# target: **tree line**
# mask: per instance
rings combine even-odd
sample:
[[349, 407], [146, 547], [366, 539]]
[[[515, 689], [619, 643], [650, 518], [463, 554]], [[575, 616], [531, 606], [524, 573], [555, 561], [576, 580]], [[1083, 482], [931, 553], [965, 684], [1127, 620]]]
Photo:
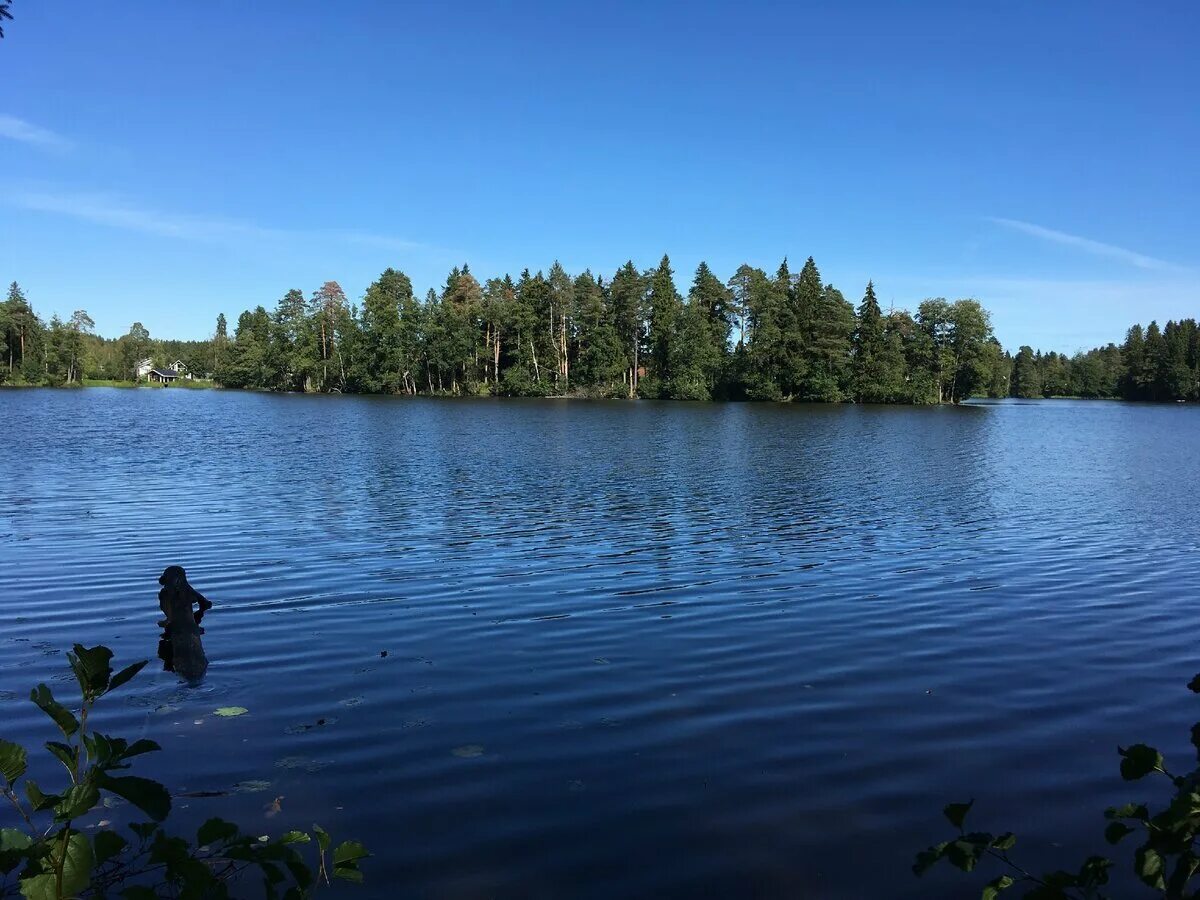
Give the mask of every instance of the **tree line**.
[[337, 282], [328, 281], [310, 295], [289, 289], [270, 310], [263, 306], [241, 312], [231, 333], [223, 313], [209, 341], [155, 341], [139, 322], [117, 340], [98, 337], [85, 311], [44, 324], [14, 282], [0, 310], [1, 379], [16, 383], [70, 384], [89, 377], [131, 381], [138, 361], [149, 357], [162, 366], [179, 359], [194, 373], [226, 387], [286, 391], [496, 396], [574, 396], [698, 400], [729, 399], [891, 403], [955, 403], [973, 396], [1026, 397], [1072, 396], [1156, 400], [1200, 400], [1200, 341], [1195, 320], [1132, 327], [1123, 342], [1069, 356], [1021, 347], [1013, 357], [994, 338], [989, 313], [975, 300], [926, 299], [914, 312], [882, 309], [870, 282], [856, 308], [834, 285], [824, 282], [811, 256], [795, 274], [785, 260], [773, 274], [744, 264], [724, 283], [702, 262], [684, 295], [678, 288], [668, 257], [644, 271], [629, 261], [609, 278], [585, 272], [572, 278], [557, 262], [547, 270], [479, 281], [466, 265], [452, 269], [443, 287], [418, 299], [406, 274], [389, 267], [353, 304]]
[[657, 267], [642, 271], [629, 261], [608, 279], [586, 271], [572, 278], [557, 262], [546, 271], [478, 280], [467, 266], [453, 268], [442, 287], [418, 299], [406, 274], [389, 268], [367, 288], [360, 304], [351, 304], [337, 282], [328, 282], [307, 298], [298, 289], [287, 292], [271, 312], [262, 306], [241, 313], [232, 334], [220, 318], [213, 339], [214, 377], [226, 386], [294, 391], [523, 396], [577, 396], [697, 400], [736, 399], [919, 403], [960, 400], [986, 391], [1004, 353], [993, 336], [987, 312], [974, 300], [928, 300], [913, 315], [897, 309], [884, 314], [870, 284], [857, 311], [834, 285], [824, 283], [812, 258], [794, 275], [785, 260], [774, 274], [744, 265], [725, 283], [701, 262], [685, 294], [678, 289], [670, 260], [665, 255]]

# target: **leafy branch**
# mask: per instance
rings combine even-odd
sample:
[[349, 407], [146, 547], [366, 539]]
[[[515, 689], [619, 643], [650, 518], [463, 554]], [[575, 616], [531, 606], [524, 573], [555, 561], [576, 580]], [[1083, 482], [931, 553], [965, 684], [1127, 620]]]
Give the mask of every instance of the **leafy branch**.
[[[0, 898], [18, 893], [29, 900], [56, 900], [84, 896], [102, 897], [117, 889], [126, 900], [149, 900], [165, 896], [194, 900], [229, 897], [229, 886], [250, 869], [260, 872], [267, 897], [301, 900], [334, 878], [361, 883], [360, 862], [370, 855], [362, 844], [351, 840], [334, 847], [328, 833], [314, 824], [312, 832], [291, 831], [273, 840], [243, 834], [236, 825], [216, 817], [200, 826], [194, 842], [167, 834], [162, 825], [171, 811], [171, 797], [164, 786], [147, 778], [122, 774], [136, 757], [162, 749], [152, 740], [129, 741], [90, 728], [94, 704], [129, 681], [147, 664], [143, 660], [113, 674], [111, 649], [101, 646], [86, 648], [77, 644], [67, 656], [82, 695], [78, 714], [60, 703], [44, 683], [31, 691], [31, 699], [55, 725], [64, 740], [47, 741], [45, 748], [67, 772], [62, 790], [47, 794], [28, 774], [28, 754], [23, 746], [0, 738], [0, 790], [15, 813], [19, 827], [0, 827]], [[150, 820], [128, 825], [135, 843], [112, 829], [99, 830], [92, 839], [72, 826], [101, 805], [105, 792], [125, 799]], [[306, 844], [315, 844], [315, 868], [305, 861], [298, 848]], [[15, 887], [7, 881], [12, 872], [18, 872]]]
[[[1200, 864], [1200, 748], [1200, 722], [1191, 731], [1191, 744], [1196, 748], [1198, 765], [1185, 775], [1172, 774], [1159, 750], [1141, 743], [1119, 748], [1121, 777], [1128, 782], [1152, 777], [1169, 785], [1173, 793], [1161, 811], [1153, 813], [1145, 803], [1131, 803], [1106, 809], [1105, 840], [1115, 846], [1134, 833], [1142, 840], [1133, 853], [1133, 871], [1150, 893], [1174, 900], [1200, 900], [1200, 889], [1192, 885]], [[1103, 856], [1089, 856], [1076, 871], [1058, 870], [1037, 876], [1022, 867], [1008, 855], [1018, 839], [1012, 833], [966, 832], [964, 821], [974, 802], [949, 804], [942, 812], [959, 834], [918, 853], [912, 869], [918, 877], [942, 860], [965, 872], [972, 872], [982, 860], [996, 861], [1005, 871], [983, 885], [982, 900], [995, 900], [1002, 892], [1020, 884], [1027, 888], [1023, 896], [1032, 900], [1099, 900], [1111, 896], [1103, 892], [1115, 861]], [[1200, 694], [1200, 674], [1187, 685], [1192, 692]]]

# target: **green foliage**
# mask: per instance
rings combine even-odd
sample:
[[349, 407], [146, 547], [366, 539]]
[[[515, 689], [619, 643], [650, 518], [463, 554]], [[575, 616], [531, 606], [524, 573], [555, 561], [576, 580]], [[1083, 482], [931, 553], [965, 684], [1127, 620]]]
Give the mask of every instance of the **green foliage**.
[[[161, 823], [169, 816], [172, 799], [164, 786], [147, 778], [114, 774], [130, 768], [133, 758], [162, 749], [146, 738], [131, 742], [96, 731], [90, 722], [95, 703], [133, 678], [146, 663], [141, 661], [114, 673], [109, 648], [75, 645], [67, 657], [82, 696], [76, 712], [60, 703], [45, 684], [33, 690], [30, 697], [67, 740], [47, 742], [47, 751], [66, 770], [66, 780], [59, 793], [48, 794], [27, 777], [26, 749], [0, 738], [0, 775], [3, 779], [2, 793], [14, 812], [16, 827], [0, 827], [0, 898], [19, 894], [28, 900], [63, 900], [71, 897], [120, 895], [126, 898], [229, 898], [231, 886], [254, 870], [260, 875], [267, 896], [298, 900], [333, 878], [362, 882], [361, 861], [370, 856], [362, 844], [350, 840], [334, 847], [327, 832], [315, 825], [312, 834], [293, 830], [274, 841], [244, 834], [236, 825], [214, 817], [199, 827], [195, 842], [167, 834]], [[110, 828], [95, 829], [92, 836], [74, 825], [101, 807], [105, 793], [125, 799], [151, 820], [129, 824], [132, 841]], [[311, 867], [295, 847], [312, 842], [315, 834], [317, 847]], [[16, 872], [15, 885], [6, 880]]]
[[586, 272], [572, 279], [557, 261], [548, 271], [493, 278], [481, 285], [466, 265], [452, 269], [443, 288], [417, 300], [409, 276], [389, 267], [368, 287], [357, 308], [334, 281], [327, 282], [308, 298], [296, 288], [285, 293], [272, 312], [261, 306], [240, 314], [232, 337], [222, 314], [209, 341], [155, 340], [138, 321], [116, 341], [97, 337], [87, 313], [80, 309], [67, 320], [40, 320], [15, 282], [0, 306], [0, 384], [133, 384], [138, 362], [185, 366], [192, 378], [176, 384], [205, 387], [211, 375], [221, 386], [256, 390], [470, 395], [632, 397], [925, 403], [958, 402], [976, 396], [1033, 398], [1067, 396], [1144, 400], [1200, 400], [1200, 328], [1193, 319], [1131, 327], [1123, 342], [1069, 356], [1023, 346], [1011, 357], [995, 340], [987, 311], [975, 300], [926, 299], [913, 316], [902, 310], [883, 311], [870, 282], [856, 311], [833, 285], [824, 283], [812, 257], [793, 275], [785, 259], [774, 275], [743, 264], [725, 285], [701, 262], [685, 300], [680, 297], [668, 257], [642, 272], [629, 260], [608, 280]]
[[[1106, 809], [1104, 839], [1115, 847], [1131, 835], [1138, 835], [1140, 841], [1133, 852], [1133, 873], [1151, 893], [1177, 900], [1200, 897], [1200, 890], [1192, 883], [1200, 864], [1200, 764], [1187, 774], [1173, 775], [1167, 768], [1161, 752], [1141, 743], [1119, 749], [1121, 777], [1128, 782], [1158, 776], [1170, 797], [1160, 811], [1154, 812], [1144, 803], [1130, 803]], [[965, 872], [972, 872], [981, 861], [999, 865], [1005, 870], [984, 886], [982, 896], [993, 900], [1002, 892], [1018, 884], [1025, 886], [1024, 897], [1036, 900], [1065, 900], [1069, 898], [1103, 898], [1111, 896], [1100, 890], [1108, 884], [1114, 861], [1102, 856], [1090, 856], [1074, 871], [1060, 870], [1038, 875], [1026, 870], [1008, 854], [1018, 840], [1010, 832], [999, 836], [984, 832], [965, 832], [966, 820], [974, 801], [945, 806], [944, 814], [959, 835], [917, 853], [912, 870], [919, 876], [943, 860]], [[1192, 728], [1192, 742], [1200, 761], [1200, 723]], [[1200, 692], [1200, 674], [1188, 686], [1194, 692]]]

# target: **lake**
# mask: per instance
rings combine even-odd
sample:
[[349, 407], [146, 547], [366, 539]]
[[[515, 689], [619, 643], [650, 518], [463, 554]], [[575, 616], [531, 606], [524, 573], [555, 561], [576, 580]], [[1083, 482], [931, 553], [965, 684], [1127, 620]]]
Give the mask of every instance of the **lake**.
[[[103, 731], [164, 744], [140, 768], [178, 793], [228, 792], [227, 797], [178, 797], [171, 822], [179, 830], [220, 814], [257, 833], [323, 823], [337, 838], [360, 837], [375, 851], [361, 897], [975, 897], [980, 880], [950, 870], [915, 879], [912, 855], [948, 832], [940, 807], [975, 796], [975, 825], [1018, 832], [1027, 860], [1073, 866], [1104, 847], [1102, 807], [1150, 793], [1119, 781], [1115, 746], [1144, 740], [1183, 760], [1200, 706], [1184, 686], [1200, 667], [1193, 612], [1200, 593], [1200, 410], [1192, 407], [1061, 401], [980, 403], [956, 408], [446, 400], [268, 395], [210, 390], [0, 390], [0, 734], [34, 747], [50, 737], [27, 691], [41, 679], [70, 695], [63, 651], [76, 641], [112, 645], [120, 663], [148, 657], [155, 663], [98, 711]], [[157, 576], [173, 563], [216, 605], [205, 621], [209, 673], [191, 688], [157, 662]], [[229, 704], [250, 710], [235, 720], [212, 715]]]

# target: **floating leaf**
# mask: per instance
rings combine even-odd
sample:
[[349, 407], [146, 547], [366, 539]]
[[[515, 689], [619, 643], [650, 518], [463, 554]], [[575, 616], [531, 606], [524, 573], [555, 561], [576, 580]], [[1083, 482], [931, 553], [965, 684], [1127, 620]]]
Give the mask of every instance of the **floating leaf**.
[[258, 793], [265, 792], [271, 788], [271, 782], [263, 780], [245, 780], [235, 784], [232, 789], [233, 793], [241, 794]]
[[276, 761], [275, 766], [279, 768], [288, 769], [302, 769], [308, 773], [313, 774], [323, 769], [328, 765], [326, 762], [303, 756], [290, 756]]
[[216, 709], [214, 714], [220, 717], [228, 718], [237, 717], [247, 714], [249, 711], [247, 708], [238, 706], [231, 706], [229, 707], [223, 707]]
[[485, 748], [481, 745], [477, 744], [471, 744], [454, 748], [451, 752], [454, 756], [461, 758], [474, 758], [482, 756]]

